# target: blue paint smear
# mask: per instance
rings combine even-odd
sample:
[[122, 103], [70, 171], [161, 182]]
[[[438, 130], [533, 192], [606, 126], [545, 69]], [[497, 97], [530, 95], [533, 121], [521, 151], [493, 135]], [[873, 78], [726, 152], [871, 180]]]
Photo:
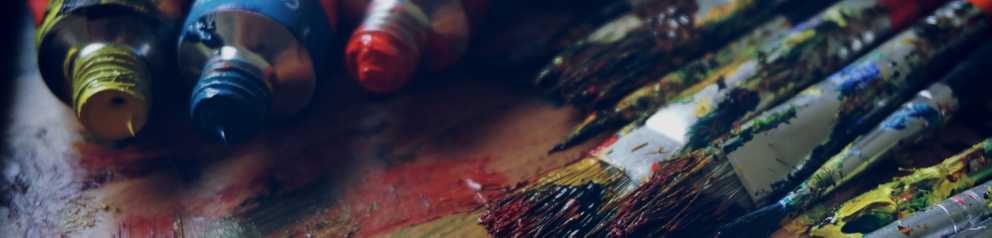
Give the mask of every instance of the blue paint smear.
[[860, 64], [849, 66], [831, 76], [829, 80], [837, 85], [842, 95], [847, 96], [851, 95], [859, 90], [863, 89], [880, 77], [881, 71], [879, 70], [874, 62]]
[[796, 26], [791, 29], [790, 30], [787, 34], [790, 35], [810, 29], [812, 29], [817, 26], [818, 26], [823, 22], [825, 21], [823, 17], [818, 17], [812, 20], [806, 21], [805, 21]]
[[892, 115], [882, 123], [883, 128], [897, 130], [905, 129], [910, 120], [918, 119], [921, 118], [927, 121], [927, 129], [932, 128], [942, 124], [943, 118], [942, 114], [935, 108], [925, 103], [913, 103], [904, 107]]

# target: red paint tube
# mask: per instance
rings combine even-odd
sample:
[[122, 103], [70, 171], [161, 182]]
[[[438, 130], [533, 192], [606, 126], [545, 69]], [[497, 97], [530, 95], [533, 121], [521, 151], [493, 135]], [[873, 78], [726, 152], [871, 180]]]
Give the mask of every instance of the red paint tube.
[[[482, 14], [488, 3], [484, 0], [371, 0], [363, 21], [350, 38], [346, 50], [345, 61], [349, 74], [361, 85], [369, 91], [380, 93], [387, 93], [395, 91], [405, 85], [420, 66], [432, 71], [441, 70], [457, 62], [466, 50], [469, 39], [469, 14]], [[426, 59], [421, 63], [421, 57]]]

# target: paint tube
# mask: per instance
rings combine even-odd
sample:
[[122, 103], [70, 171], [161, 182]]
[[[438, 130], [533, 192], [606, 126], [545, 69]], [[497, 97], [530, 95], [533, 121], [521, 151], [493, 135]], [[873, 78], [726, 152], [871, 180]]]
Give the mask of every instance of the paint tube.
[[[345, 61], [349, 74], [367, 90], [379, 93], [393, 92], [406, 85], [417, 69], [421, 65], [430, 70], [435, 71], [443, 69], [457, 62], [465, 52], [469, 41], [470, 27], [470, 19], [476, 19], [480, 16], [471, 16], [466, 12], [481, 12], [481, 10], [471, 10], [463, 6], [463, 0], [374, 0], [369, 3], [369, 7], [363, 22], [352, 35], [346, 49]], [[479, 1], [464, 1], [478, 7], [486, 7]]]
[[327, 0], [294, 0], [272, 1], [230, 0], [197, 0], [185, 22], [179, 43], [179, 64], [182, 68], [182, 76], [194, 82], [190, 105], [190, 112], [194, 126], [210, 137], [226, 143], [240, 141], [252, 135], [271, 117], [287, 117], [303, 109], [311, 100], [317, 78], [326, 75], [325, 71], [332, 31], [334, 1]]
[[99, 140], [116, 140], [132, 137], [144, 127], [148, 113], [156, 75], [165, 72], [172, 52], [170, 45], [175, 26], [186, 11], [187, 2], [180, 0], [54, 0], [49, 3], [45, 18], [37, 33], [38, 61], [40, 72], [50, 90], [60, 99], [71, 106], [82, 125]]

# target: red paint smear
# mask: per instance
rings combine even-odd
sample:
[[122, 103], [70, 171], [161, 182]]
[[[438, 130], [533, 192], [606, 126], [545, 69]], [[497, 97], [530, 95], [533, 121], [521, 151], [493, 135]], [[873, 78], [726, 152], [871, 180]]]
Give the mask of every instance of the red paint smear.
[[613, 134], [588, 152], [589, 157], [590, 156], [595, 156], [599, 155], [604, 154], [603, 152], [607, 149], [608, 149], [619, 139], [619, 135]]
[[992, 0], [969, 0], [969, 2], [977, 7], [986, 13], [992, 13]]
[[28, 0], [28, 5], [30, 9], [33, 16], [34, 22], [36, 26], [40, 26], [44, 18], [46, 6], [47, 6], [47, 0]]
[[358, 30], [352, 36], [347, 46], [345, 59], [346, 67], [351, 77], [368, 90], [379, 93], [388, 93], [397, 90], [406, 84], [415, 71], [420, 59], [420, 47], [412, 42], [404, 42], [390, 34], [379, 31], [372, 31]]
[[[118, 228], [113, 233], [119, 237], [147, 237], [151, 235], [168, 237], [176, 234], [177, 230], [190, 227], [174, 227], [174, 223], [181, 218], [197, 218], [199, 222], [210, 223], [255, 208], [256, 204], [249, 202], [254, 198], [273, 194], [273, 188], [283, 191], [292, 191], [315, 182], [331, 162], [325, 159], [308, 159], [298, 160], [293, 163], [277, 163], [265, 145], [246, 145], [247, 149], [234, 158], [209, 162], [171, 159], [146, 159], [150, 157], [159, 157], [137, 148], [128, 147], [123, 150], [115, 150], [92, 144], [77, 144], [81, 157], [81, 164], [85, 171], [91, 174], [84, 182], [99, 180], [86, 189], [98, 190], [97, 194], [106, 194], [102, 201], [121, 213], [114, 216], [113, 225]], [[192, 180], [183, 175], [184, 169], [202, 170]], [[104, 174], [109, 174], [110, 178], [100, 178]], [[196, 179], [202, 176], [209, 179]]]
[[505, 191], [500, 186], [506, 183], [506, 177], [486, 170], [485, 167], [492, 159], [487, 157], [455, 162], [444, 160], [428, 160], [389, 168], [380, 175], [370, 174], [362, 185], [347, 193], [352, 195], [343, 202], [353, 211], [370, 211], [366, 214], [354, 214], [360, 229], [357, 235], [361, 237], [369, 236], [392, 230], [399, 227], [426, 222], [450, 214], [469, 211], [479, 208], [489, 199]]
[[176, 232], [174, 227], [175, 221], [174, 216], [150, 217], [133, 216], [122, 219], [113, 237], [117, 238], [136, 237], [178, 237], [177, 230]]
[[966, 201], [963, 198], [955, 196], [956, 197], [952, 197], [952, 200], [959, 205], [964, 206], [966, 205]]
[[881, 0], [880, 4], [889, 11], [889, 19], [894, 29], [900, 29], [917, 20], [922, 14], [926, 14], [933, 10], [947, 1], [948, 0]]
[[76, 143], [75, 148], [80, 154], [80, 163], [83, 168], [88, 170], [109, 169], [116, 169], [124, 167], [129, 167], [138, 163], [145, 161], [150, 158], [162, 156], [152, 151], [133, 148], [115, 149], [102, 145], [87, 143]]

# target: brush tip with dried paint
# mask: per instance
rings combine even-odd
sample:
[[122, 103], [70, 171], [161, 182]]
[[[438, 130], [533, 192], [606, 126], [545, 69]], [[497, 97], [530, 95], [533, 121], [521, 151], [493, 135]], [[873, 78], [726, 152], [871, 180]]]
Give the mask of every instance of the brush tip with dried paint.
[[597, 135], [605, 129], [610, 128], [621, 122], [618, 118], [609, 113], [604, 113], [604, 110], [592, 113], [583, 120], [577, 127], [550, 151], [552, 153], [567, 149], [571, 147], [579, 144], [592, 137]]
[[408, 83], [417, 68], [420, 53], [415, 47], [408, 45], [392, 35], [379, 31], [366, 31], [358, 30], [350, 39], [346, 49], [345, 63], [350, 76], [366, 89], [376, 93], [388, 93], [396, 91]]

